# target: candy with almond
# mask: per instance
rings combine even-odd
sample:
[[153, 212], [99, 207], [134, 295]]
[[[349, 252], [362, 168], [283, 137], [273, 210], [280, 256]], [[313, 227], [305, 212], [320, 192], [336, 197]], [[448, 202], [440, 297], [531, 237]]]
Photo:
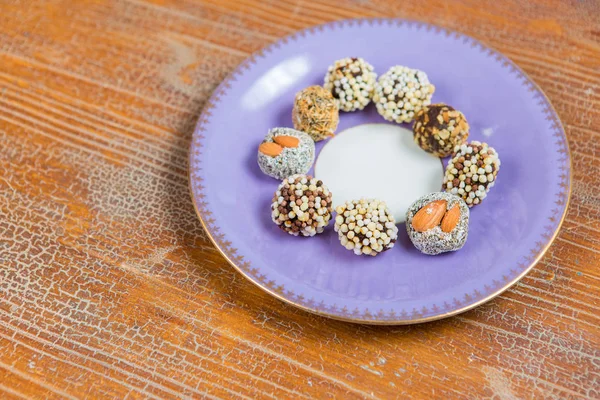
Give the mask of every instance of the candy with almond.
[[424, 254], [434, 255], [446, 252], [459, 250], [465, 244], [468, 235], [469, 213], [469, 208], [465, 202], [457, 196], [442, 192], [435, 192], [422, 197], [413, 203], [409, 208], [406, 215], [406, 228], [410, 239], [414, 246]]
[[314, 161], [315, 155], [315, 145], [313, 140], [308, 134], [294, 129], [277, 127], [270, 130], [258, 148], [258, 163], [262, 172], [274, 178], [282, 180], [289, 176], [297, 174], [306, 174], [310, 169]]

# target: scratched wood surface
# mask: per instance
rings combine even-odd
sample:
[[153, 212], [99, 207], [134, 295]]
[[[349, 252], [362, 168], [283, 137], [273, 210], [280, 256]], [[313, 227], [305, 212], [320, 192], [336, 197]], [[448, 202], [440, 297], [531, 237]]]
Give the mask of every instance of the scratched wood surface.
[[[0, 8], [0, 398], [173, 398], [178, 397], [237, 398], [600, 398], [600, 13], [600, 1], [373, 1], [131, 0], [23, 1], [2, 0]], [[195, 215], [187, 189], [186, 160], [193, 125], [212, 90], [246, 56], [282, 36], [307, 26], [338, 19], [369, 16], [400, 17], [427, 21], [474, 36], [510, 57], [546, 91], [566, 127], [574, 165], [572, 202], [561, 233], [544, 258], [521, 283], [498, 298], [466, 314], [438, 322], [408, 327], [369, 327], [338, 322], [310, 315], [269, 297], [234, 271], [211, 245]]]

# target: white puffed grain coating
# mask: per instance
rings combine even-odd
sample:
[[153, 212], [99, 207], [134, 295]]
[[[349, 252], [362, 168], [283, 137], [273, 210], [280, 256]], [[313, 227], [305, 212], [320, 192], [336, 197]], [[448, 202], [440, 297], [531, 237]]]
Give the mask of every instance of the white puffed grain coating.
[[346, 202], [336, 208], [337, 216], [336, 216], [334, 228], [338, 235], [340, 242], [346, 249], [351, 250], [357, 255], [366, 254], [364, 255], [376, 256], [381, 253], [392, 248], [397, 239], [398, 229], [395, 224], [394, 218], [390, 211], [386, 206], [385, 202], [373, 199], [361, 199]]
[[373, 99], [376, 105], [377, 110], [386, 120], [400, 123], [412, 121], [417, 112], [421, 110], [423, 107], [431, 104], [431, 98], [435, 90], [435, 86], [430, 83], [426, 74], [422, 71], [402, 66], [392, 66], [385, 74], [381, 75], [375, 86], [375, 91]]
[[480, 204], [486, 197], [491, 188], [495, 185], [496, 180], [501, 164], [498, 154], [495, 149], [491, 147], [486, 143], [482, 143], [478, 141], [471, 141], [470, 143], [460, 145], [455, 147], [453, 155], [446, 168], [444, 179], [444, 187], [446, 191], [462, 198], [467, 204], [470, 207]]
[[330, 91], [338, 103], [340, 110], [348, 112], [364, 109], [370, 102], [372, 98], [377, 76], [372, 65], [371, 65], [362, 58], [348, 57], [336, 61], [333, 65], [330, 66], [324, 80], [324, 88]]

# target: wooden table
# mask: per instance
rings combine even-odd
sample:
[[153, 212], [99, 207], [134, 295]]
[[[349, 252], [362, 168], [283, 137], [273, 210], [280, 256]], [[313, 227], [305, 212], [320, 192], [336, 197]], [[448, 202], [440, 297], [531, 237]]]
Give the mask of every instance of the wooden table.
[[[0, 10], [0, 398], [172, 398], [176, 397], [239, 398], [600, 398], [600, 1], [350, 1], [154, 0], [1, 1]], [[509, 56], [544, 89], [559, 113], [567, 131], [574, 169], [571, 205], [561, 233], [542, 261], [518, 285], [489, 303], [460, 316], [433, 323], [407, 327], [369, 327], [333, 321], [304, 313], [266, 295], [233, 270], [211, 245], [194, 212], [188, 192], [186, 160], [193, 125], [212, 90], [233, 68], [252, 52], [295, 30], [332, 20], [370, 16], [407, 18], [431, 22], [475, 37]]]

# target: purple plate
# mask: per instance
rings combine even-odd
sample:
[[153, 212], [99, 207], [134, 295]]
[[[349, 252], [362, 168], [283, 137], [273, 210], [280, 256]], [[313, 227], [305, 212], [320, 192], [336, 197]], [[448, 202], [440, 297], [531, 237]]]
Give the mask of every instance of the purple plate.
[[[566, 211], [570, 193], [570, 156], [564, 131], [554, 110], [538, 86], [507, 58], [469, 37], [426, 24], [401, 20], [376, 19], [341, 21], [308, 29], [281, 40], [247, 59], [216, 89], [199, 120], [191, 144], [189, 171], [192, 196], [198, 215], [215, 245], [231, 264], [256, 285], [280, 299], [317, 314], [348, 321], [377, 324], [409, 324], [444, 318], [472, 308], [498, 295], [522, 278], [542, 256], [558, 232]], [[497, 183], [483, 204], [472, 209], [469, 238], [462, 251], [436, 256], [421, 255], [410, 243], [403, 226], [399, 226], [399, 241], [394, 248], [378, 257], [357, 257], [340, 245], [331, 223], [324, 234], [311, 238], [299, 238], [284, 234], [270, 219], [270, 202], [279, 182], [262, 174], [257, 166], [256, 148], [270, 127], [292, 125], [291, 116], [294, 94], [306, 86], [322, 83], [327, 67], [337, 59], [348, 56], [359, 56], [369, 61], [380, 75], [395, 63], [424, 70], [437, 89], [432, 101], [448, 103], [465, 113], [471, 127], [470, 140], [486, 141], [499, 152], [502, 164]], [[358, 124], [384, 121], [371, 104], [364, 112], [341, 113], [339, 131]]]

